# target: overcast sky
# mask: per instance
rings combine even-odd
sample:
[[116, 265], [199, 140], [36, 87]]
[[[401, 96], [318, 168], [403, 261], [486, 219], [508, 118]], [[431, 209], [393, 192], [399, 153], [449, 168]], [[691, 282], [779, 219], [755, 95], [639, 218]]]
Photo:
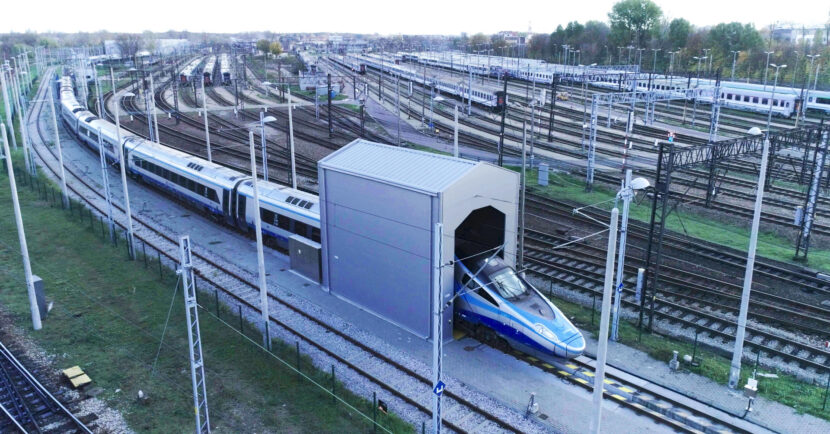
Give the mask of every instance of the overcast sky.
[[[571, 1], [558, 0], [532, 1], [479, 0], [475, 1], [439, 0], [316, 0], [304, 1], [200, 0], [86, 0], [80, 3], [54, 0], [9, 0], [2, 8], [4, 17], [0, 22], [0, 33], [29, 30], [70, 32], [107, 30], [121, 32], [184, 30], [195, 32], [231, 32], [267, 30], [277, 32], [340, 32], [394, 34], [450, 34], [483, 32], [492, 33], [502, 30], [526, 31], [530, 25], [534, 32], [551, 32], [556, 26], [570, 21], [607, 20], [607, 14], [616, 0], [593, 0]], [[827, 0], [788, 0], [784, 2], [764, 0], [657, 0], [667, 18], [683, 17], [698, 27], [733, 21], [753, 23], [760, 29], [774, 22], [792, 22], [802, 24], [822, 24], [827, 22], [830, 4]]]

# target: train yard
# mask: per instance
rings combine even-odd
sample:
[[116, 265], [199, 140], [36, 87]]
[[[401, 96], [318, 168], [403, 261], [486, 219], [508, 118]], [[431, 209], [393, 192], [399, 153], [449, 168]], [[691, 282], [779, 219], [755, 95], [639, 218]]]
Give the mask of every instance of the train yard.
[[[516, 269], [551, 303], [570, 302], [594, 313], [607, 285], [605, 236], [610, 206], [626, 168], [655, 186], [636, 196], [638, 212], [629, 224], [620, 296], [622, 321], [681, 346], [691, 344], [714, 357], [729, 358], [738, 333], [746, 250], [707, 239], [683, 226], [685, 218], [742, 234], [752, 217], [762, 156], [752, 136], [768, 122], [765, 115], [684, 99], [629, 105], [613, 104], [599, 111], [594, 135], [589, 132], [591, 99], [615, 91], [587, 83], [573, 74], [552, 84], [463, 72], [380, 54], [389, 70], [358, 55], [351, 57], [322, 53], [306, 59], [304, 74], [330, 75], [324, 98], [314, 98], [321, 86], [301, 91], [302, 76], [279, 72], [280, 83], [246, 65], [242, 54], [199, 53], [145, 72], [155, 78], [154, 90], [141, 78], [106, 92], [78, 90], [83, 85], [75, 75], [77, 100], [102, 119], [113, 123], [119, 111], [121, 127], [130, 134], [185, 153], [199, 162], [208, 159], [239, 174], [243, 186], [253, 171], [272, 184], [322, 196], [321, 162], [361, 140], [446, 153], [455, 136], [460, 154], [523, 172], [522, 157], [529, 159], [529, 176], [541, 178], [542, 164], [550, 182], [522, 181], [521, 238]], [[446, 391], [423, 393], [436, 383], [427, 358], [430, 345], [412, 344], [412, 354], [406, 354], [398, 331], [373, 334], [364, 329], [382, 323], [381, 316], [353, 320], [366, 313], [359, 306], [335, 307], [328, 290], [304, 293], [311, 281], [294, 271], [292, 252], [270, 235], [262, 242], [269, 247], [268, 261], [281, 254], [282, 262], [267, 275], [278, 281], [263, 291], [253, 245], [254, 230], [203, 215], [196, 226], [234, 241], [226, 245], [198, 241], [193, 253], [194, 284], [200, 289], [202, 310], [210, 314], [206, 298], [238, 311], [240, 319], [256, 324], [267, 297], [263, 334], [297, 346], [297, 374], [301, 349], [319, 369], [329, 366], [353, 392], [379, 391], [385, 406], [421, 430], [435, 411], [433, 393], [443, 398], [442, 426], [454, 432], [499, 432], [576, 431], [576, 426], [557, 421], [550, 394], [591, 392], [598, 363], [595, 346], [571, 359], [543, 358], [491, 332], [455, 325], [457, 346], [447, 351], [456, 359], [469, 354], [504, 363], [530, 375], [509, 393], [476, 381], [475, 375], [457, 373], [465, 360], [450, 360]], [[812, 257], [808, 263], [758, 257], [746, 319], [744, 363], [754, 360], [754, 369], [792, 378], [817, 391], [830, 382], [830, 273], [825, 258], [830, 237], [830, 162], [825, 162], [829, 130], [815, 110], [803, 121], [773, 116], [768, 133], [774, 142], [759, 227], [791, 250], [802, 242], [807, 218]], [[163, 190], [130, 171], [129, 188], [145, 202], [141, 213], [127, 218], [124, 201], [119, 180], [105, 190], [100, 187], [101, 169], [97, 174], [77, 156], [63, 166], [53, 142], [48, 102], [55, 83], [45, 79], [31, 96], [27, 116], [32, 152], [42, 172], [54, 181], [63, 178], [71, 198], [81, 203], [92, 225], [94, 215], [112, 219], [116, 232], [134, 233], [136, 250], [155, 252], [160, 267], [179, 270], [179, 234], [189, 222], [165, 221], [161, 214], [204, 212], [186, 197]], [[743, 398], [708, 401], [703, 390], [676, 390], [660, 375], [617, 364], [605, 373], [604, 401], [625, 410], [610, 416], [633, 432], [653, 429], [680, 432], [778, 432], [790, 428], [768, 415], [748, 416], [753, 402], [742, 416]], [[44, 421], [69, 432], [68, 422], [54, 422], [64, 412], [82, 433], [89, 430], [47, 392], [38, 392], [40, 401], [15, 402], [16, 416], [3, 404], [8, 421], [25, 421], [39, 431]], [[506, 90], [503, 112], [480, 101], [436, 89], [437, 80], [471, 87], [484, 96]], [[677, 168], [659, 168], [681, 152], [732, 146], [739, 151]], [[570, 388], [559, 392], [538, 392], [531, 383], [556, 379]], [[243, 209], [232, 192], [220, 206], [228, 219]], [[563, 198], [556, 190], [575, 186], [585, 187], [586, 199]], [[59, 128], [76, 148], [82, 142], [65, 117]], [[72, 70], [56, 64], [43, 75], [56, 78]], [[648, 271], [644, 292], [636, 290], [641, 269]], [[408, 132], [418, 143], [396, 137], [402, 123]], [[24, 370], [9, 377], [15, 383], [34, 376]], [[537, 392], [547, 415], [532, 409]], [[23, 365], [8, 357], [3, 372]], [[331, 92], [332, 76], [338, 80], [339, 100]], [[405, 70], [422, 76], [417, 80], [397, 76]], [[660, 203], [665, 213], [654, 230]], [[325, 215], [317, 219], [317, 243]], [[171, 202], [153, 213], [154, 203]], [[117, 171], [126, 159], [104, 170]], [[625, 122], [628, 113], [634, 113], [630, 129]], [[377, 392], [371, 401], [377, 418]], [[678, 219], [667, 227], [667, 215]], [[408, 68], [391, 71], [396, 63]]]

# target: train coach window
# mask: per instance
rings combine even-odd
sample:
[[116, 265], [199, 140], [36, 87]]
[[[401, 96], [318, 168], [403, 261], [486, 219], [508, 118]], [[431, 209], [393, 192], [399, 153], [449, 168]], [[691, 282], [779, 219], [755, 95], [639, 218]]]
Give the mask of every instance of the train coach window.
[[763, 98], [762, 100], [762, 104], [764, 105], [768, 105], [769, 103], [769, 102], [768, 98]]
[[753, 97], [752, 100], [752, 102], [757, 104], [759, 101], [759, 97]]
[[282, 215], [278, 215], [277, 218], [277, 226], [281, 229], [288, 231], [292, 230], [291, 229], [290, 224], [292, 220]]
[[830, 98], [816, 97], [815, 101], [816, 101], [817, 104], [830, 104]]
[[263, 223], [269, 224], [272, 225], [275, 223], [275, 218], [276, 214], [273, 211], [262, 208], [260, 208], [261, 219]]
[[312, 227], [311, 236], [312, 241], [317, 242], [321, 242], [321, 235], [320, 230], [321, 229]]
[[750, 98], [749, 96], [744, 96], [743, 99], [744, 102], [749, 102]]
[[308, 228], [309, 226], [304, 223], [296, 221], [294, 221], [294, 230], [293, 232], [304, 237], [308, 237]]

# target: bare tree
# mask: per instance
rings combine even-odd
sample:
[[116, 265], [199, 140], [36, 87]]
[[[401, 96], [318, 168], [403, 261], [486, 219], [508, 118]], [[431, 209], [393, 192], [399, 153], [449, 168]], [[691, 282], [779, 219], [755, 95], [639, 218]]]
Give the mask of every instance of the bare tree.
[[143, 47], [144, 43], [142, 36], [138, 34], [119, 34], [115, 39], [117, 45], [122, 57], [127, 58], [133, 58], [142, 47]]

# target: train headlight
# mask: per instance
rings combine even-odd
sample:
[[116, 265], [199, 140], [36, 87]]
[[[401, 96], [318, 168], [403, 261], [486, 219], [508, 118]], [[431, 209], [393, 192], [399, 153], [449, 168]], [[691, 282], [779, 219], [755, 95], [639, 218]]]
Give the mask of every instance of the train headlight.
[[540, 323], [535, 323], [534, 327], [537, 332], [546, 338], [553, 341], [559, 341], [556, 335], [548, 328], [544, 325]]

